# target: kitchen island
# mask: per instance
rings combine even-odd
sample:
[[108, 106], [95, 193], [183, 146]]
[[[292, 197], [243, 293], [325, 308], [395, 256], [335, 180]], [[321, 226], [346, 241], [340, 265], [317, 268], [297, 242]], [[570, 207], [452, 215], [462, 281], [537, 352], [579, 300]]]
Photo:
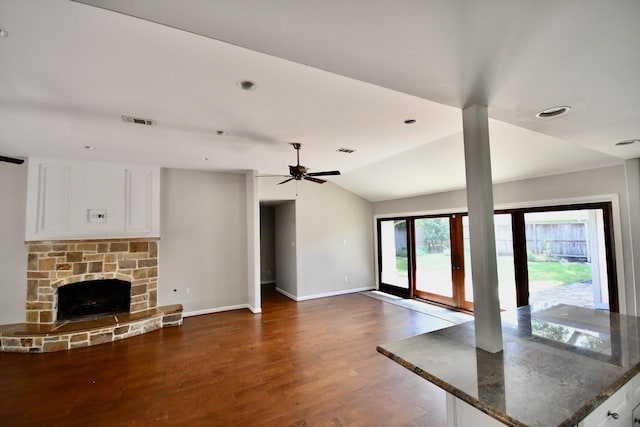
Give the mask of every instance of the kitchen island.
[[640, 409], [635, 408], [640, 402], [640, 376], [635, 378], [640, 369], [640, 318], [567, 305], [540, 308], [528, 306], [502, 314], [503, 352], [489, 353], [475, 347], [474, 324], [469, 322], [379, 346], [378, 351], [408, 369], [447, 391], [447, 413], [449, 426], [480, 425], [539, 426], [566, 426], [633, 425], [637, 416], [640, 427]]

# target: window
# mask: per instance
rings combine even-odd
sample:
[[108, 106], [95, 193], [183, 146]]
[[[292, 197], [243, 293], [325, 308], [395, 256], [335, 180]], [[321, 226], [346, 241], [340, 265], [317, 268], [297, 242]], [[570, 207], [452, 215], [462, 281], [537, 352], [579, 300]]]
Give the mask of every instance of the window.
[[[496, 211], [494, 218], [500, 305], [504, 310], [531, 304], [547, 306], [565, 304], [618, 311], [617, 288], [613, 250], [611, 203], [587, 204]], [[471, 258], [469, 240], [469, 219], [465, 212], [445, 215], [378, 219], [378, 249], [380, 288], [400, 296], [409, 296], [468, 310], [473, 310], [473, 288]]]

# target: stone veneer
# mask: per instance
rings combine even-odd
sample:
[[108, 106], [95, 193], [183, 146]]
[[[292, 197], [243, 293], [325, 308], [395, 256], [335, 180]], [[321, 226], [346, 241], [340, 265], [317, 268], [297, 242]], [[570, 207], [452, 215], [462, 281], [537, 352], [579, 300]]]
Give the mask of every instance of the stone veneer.
[[143, 311], [135, 314], [126, 313], [102, 317], [94, 320], [75, 322], [63, 322], [51, 325], [25, 324], [0, 325], [0, 351], [5, 352], [38, 353], [73, 349], [107, 343], [153, 331], [158, 329], [182, 324], [182, 306], [178, 304]]
[[[158, 238], [144, 239], [111, 239], [71, 241], [28, 242], [26, 323], [20, 324], [0, 325], [0, 351], [30, 353], [50, 352], [97, 345], [135, 336], [158, 329], [182, 324], [182, 306], [178, 304], [157, 308]], [[92, 320], [56, 322], [57, 302], [57, 288], [73, 283], [101, 279], [117, 279], [131, 282], [131, 297], [130, 312], [98, 317]]]
[[131, 301], [130, 312], [134, 313], [155, 308], [157, 304], [157, 283], [158, 269], [157, 265], [158, 239], [148, 239], [118, 239], [94, 240], [38, 242], [27, 242], [28, 247], [26, 318], [27, 324], [51, 324], [56, 322], [57, 300], [57, 288], [73, 283], [90, 280], [107, 279], [117, 279], [131, 282]]

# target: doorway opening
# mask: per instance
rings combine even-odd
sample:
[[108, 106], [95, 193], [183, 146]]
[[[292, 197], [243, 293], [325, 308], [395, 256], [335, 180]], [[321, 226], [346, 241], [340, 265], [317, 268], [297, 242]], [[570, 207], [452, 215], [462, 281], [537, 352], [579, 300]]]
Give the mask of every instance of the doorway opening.
[[295, 201], [287, 200], [278, 200], [276, 201], [264, 201], [260, 203], [260, 283], [264, 291], [274, 290], [294, 300], [297, 296], [297, 258]]

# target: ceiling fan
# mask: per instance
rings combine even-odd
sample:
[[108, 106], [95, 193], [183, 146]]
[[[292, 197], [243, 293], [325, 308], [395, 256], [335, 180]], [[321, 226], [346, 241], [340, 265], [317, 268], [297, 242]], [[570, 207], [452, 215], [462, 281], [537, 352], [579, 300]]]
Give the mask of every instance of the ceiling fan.
[[324, 176], [341, 175], [340, 171], [335, 170], [333, 171], [313, 172], [309, 172], [307, 167], [300, 164], [299, 155], [302, 143], [290, 143], [296, 151], [297, 159], [297, 165], [289, 165], [289, 175], [275, 175], [289, 178], [277, 184], [279, 185], [294, 180], [299, 181], [304, 179], [313, 182], [321, 184], [326, 182], [326, 180], [320, 179], [315, 177]]
[[16, 164], [20, 164], [24, 163], [24, 160], [22, 159], [12, 158], [10, 157], [0, 156], [0, 161]]

